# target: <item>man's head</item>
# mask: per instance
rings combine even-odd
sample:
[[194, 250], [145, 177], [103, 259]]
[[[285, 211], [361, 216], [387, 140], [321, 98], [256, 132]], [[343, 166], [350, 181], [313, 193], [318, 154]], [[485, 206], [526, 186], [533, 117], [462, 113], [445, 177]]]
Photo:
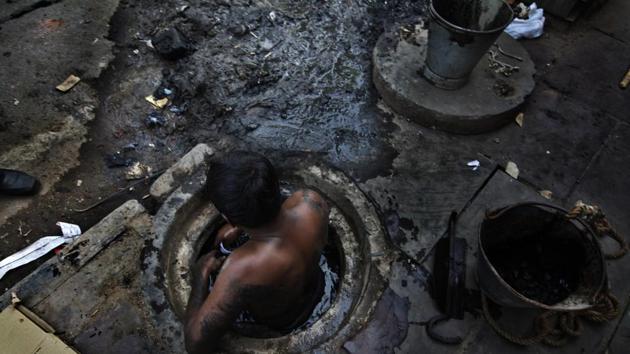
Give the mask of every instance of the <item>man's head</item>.
[[208, 197], [219, 211], [226, 217], [231, 224], [251, 228], [259, 227], [273, 220], [278, 213], [282, 204], [278, 179], [274, 168], [270, 161], [260, 154], [243, 151], [234, 151], [210, 163], [207, 175], [206, 189]]

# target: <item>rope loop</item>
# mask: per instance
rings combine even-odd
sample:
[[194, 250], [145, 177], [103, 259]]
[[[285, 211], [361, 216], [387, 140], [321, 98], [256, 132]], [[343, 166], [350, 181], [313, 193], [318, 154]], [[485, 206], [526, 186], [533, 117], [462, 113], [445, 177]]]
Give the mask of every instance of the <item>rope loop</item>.
[[481, 299], [483, 314], [490, 327], [499, 335], [505, 339], [513, 343], [524, 346], [529, 346], [537, 343], [541, 343], [553, 347], [561, 347], [567, 344], [571, 338], [579, 337], [583, 332], [583, 326], [582, 319], [598, 323], [602, 323], [610, 321], [617, 317], [620, 312], [618, 299], [611, 292], [606, 291], [596, 298], [596, 302], [593, 307], [587, 310], [583, 310], [571, 312], [549, 310], [542, 313], [535, 318], [533, 322], [533, 334], [529, 335], [519, 335], [511, 333], [502, 328], [500, 324], [492, 317], [489, 311], [489, 300], [485, 294], [481, 291]]

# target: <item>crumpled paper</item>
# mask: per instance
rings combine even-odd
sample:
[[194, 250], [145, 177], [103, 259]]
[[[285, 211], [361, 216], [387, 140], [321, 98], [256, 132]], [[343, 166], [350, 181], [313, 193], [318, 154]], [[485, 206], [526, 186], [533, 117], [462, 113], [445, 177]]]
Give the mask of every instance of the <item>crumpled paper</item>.
[[16, 268], [33, 261], [41, 257], [56, 248], [64, 244], [72, 242], [82, 234], [81, 230], [78, 225], [62, 222], [55, 223], [61, 228], [62, 236], [46, 236], [39, 239], [25, 248], [3, 259], [0, 263], [0, 279], [9, 271]]

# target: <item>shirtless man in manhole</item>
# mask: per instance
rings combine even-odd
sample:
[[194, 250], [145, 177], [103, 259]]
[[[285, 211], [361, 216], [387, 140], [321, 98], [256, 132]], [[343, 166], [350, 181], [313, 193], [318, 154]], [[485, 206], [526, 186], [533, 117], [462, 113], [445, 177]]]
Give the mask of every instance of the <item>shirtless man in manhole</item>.
[[[201, 257], [193, 269], [192, 288], [185, 316], [185, 340], [188, 353], [207, 353], [216, 349], [222, 335], [245, 313], [257, 322], [281, 333], [285, 333], [305, 322], [321, 296], [322, 275], [318, 262], [327, 240], [329, 209], [323, 198], [313, 190], [299, 190], [283, 201], [276, 173], [271, 163], [264, 156], [250, 152], [233, 152], [210, 164], [207, 177], [206, 195], [223, 216], [227, 224], [218, 231], [215, 242], [216, 249]], [[249, 234], [249, 240], [235, 250], [227, 257], [221, 255], [243, 233]], [[218, 272], [210, 291], [210, 277]]]

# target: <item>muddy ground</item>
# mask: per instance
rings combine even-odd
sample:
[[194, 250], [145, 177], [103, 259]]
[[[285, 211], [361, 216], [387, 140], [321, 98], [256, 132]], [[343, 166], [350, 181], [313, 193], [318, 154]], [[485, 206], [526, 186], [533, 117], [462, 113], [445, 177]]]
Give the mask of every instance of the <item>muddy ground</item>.
[[[166, 1], [158, 3], [147, 1], [120, 1], [105, 38], [115, 43], [114, 58], [98, 77], [84, 79], [94, 91], [95, 116], [88, 126], [86, 141], [80, 148], [77, 166], [68, 170], [59, 181], [50, 183], [51, 191], [31, 200], [28, 208], [4, 223], [0, 228], [2, 247], [0, 257], [4, 257], [41, 236], [56, 234], [55, 222], [61, 220], [76, 223], [86, 229], [125, 200], [146, 196], [146, 184], [142, 183], [126, 193], [125, 167], [108, 168], [107, 157], [118, 153], [128, 162], [138, 161], [151, 167], [154, 173], [166, 167], [197, 143], [206, 142], [221, 150], [239, 148], [256, 150], [277, 157], [286, 153], [315, 155], [341, 167], [363, 167], [355, 171], [359, 178], [391, 173], [391, 164], [397, 153], [385, 140], [394, 128], [387, 118], [379, 117], [373, 108], [377, 98], [369, 76], [371, 48], [386, 24], [398, 19], [421, 15], [426, 5], [397, 1], [384, 3], [367, 1], [334, 3], [327, 7], [313, 1]], [[39, 108], [36, 102], [51, 94], [49, 87], [43, 92], [30, 92], [34, 102], [28, 102], [28, 120], [13, 125], [8, 113], [4, 118], [2, 146], [12, 147], [40, 132], [49, 131], [56, 120], [31, 117]], [[190, 48], [186, 57], [178, 60], [165, 59], [146, 43], [157, 34], [173, 27], [182, 33]], [[68, 14], [43, 8], [34, 8], [33, 13], [43, 12], [38, 23], [49, 23], [52, 17], [55, 32], [67, 31]], [[170, 107], [156, 111], [143, 97], [163, 93], [164, 88], [172, 90]], [[36, 267], [34, 263], [7, 275], [0, 283], [0, 288], [6, 288]], [[155, 112], [164, 118], [164, 126], [148, 126], [146, 116]], [[77, 212], [121, 191], [120, 195], [89, 211]], [[55, 73], [55, 79], [60, 82], [66, 73]], [[54, 92], [56, 100], [66, 98]]]

